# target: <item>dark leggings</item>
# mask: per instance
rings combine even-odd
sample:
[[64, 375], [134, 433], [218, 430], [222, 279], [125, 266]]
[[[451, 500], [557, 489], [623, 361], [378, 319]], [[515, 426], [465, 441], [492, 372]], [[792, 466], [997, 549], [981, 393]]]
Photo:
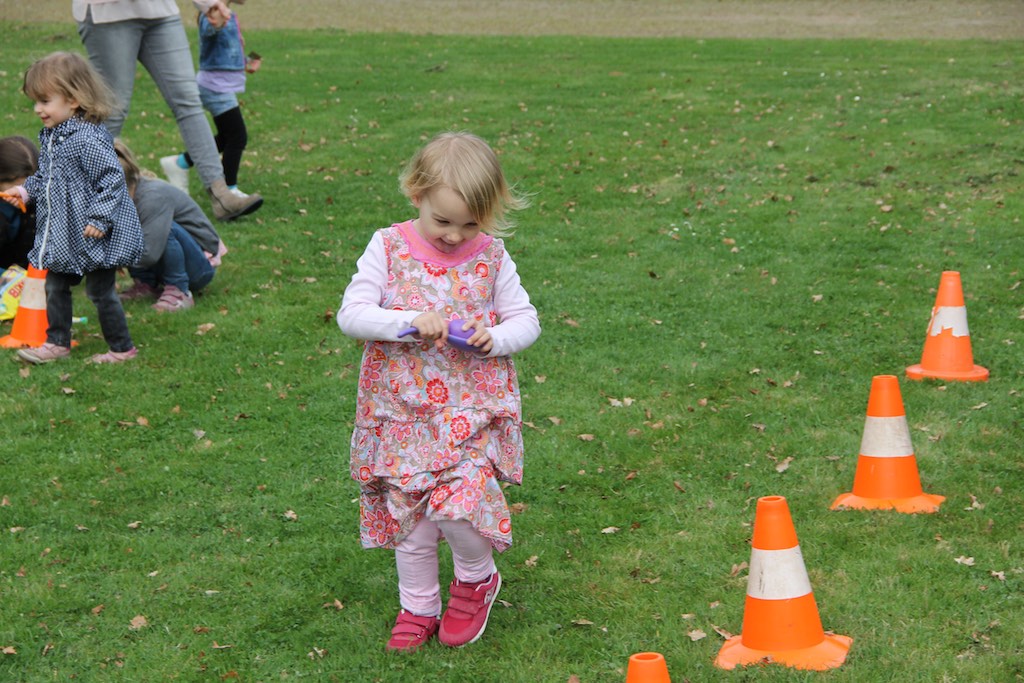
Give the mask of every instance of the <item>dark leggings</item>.
[[[221, 154], [225, 181], [229, 186], [237, 186], [237, 177], [243, 152], [247, 144], [247, 131], [240, 107], [236, 107], [212, 118], [217, 130], [215, 137], [217, 148]], [[186, 152], [185, 158], [190, 167], [194, 164]]]

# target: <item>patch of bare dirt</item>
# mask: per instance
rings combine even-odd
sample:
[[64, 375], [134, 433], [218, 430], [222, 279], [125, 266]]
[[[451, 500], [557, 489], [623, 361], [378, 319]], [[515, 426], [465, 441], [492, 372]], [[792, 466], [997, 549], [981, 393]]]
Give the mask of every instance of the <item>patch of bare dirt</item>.
[[[238, 10], [246, 29], [275, 28], [328, 28], [354, 32], [389, 32], [449, 35], [575, 35], [637, 37], [749, 38], [1024, 39], [1024, 3], [1020, 0], [512, 0], [504, 2], [472, 0], [251, 0]], [[72, 21], [69, 0], [34, 0], [30, 2], [5, 2], [1, 19], [15, 22]], [[187, 17], [194, 11], [188, 0], [177, 0]]]

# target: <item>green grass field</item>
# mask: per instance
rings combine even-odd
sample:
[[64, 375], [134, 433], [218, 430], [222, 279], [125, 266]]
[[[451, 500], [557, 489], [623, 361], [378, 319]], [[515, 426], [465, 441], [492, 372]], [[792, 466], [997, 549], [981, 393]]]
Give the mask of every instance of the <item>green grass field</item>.
[[[259, 214], [221, 228], [230, 251], [212, 284], [190, 312], [160, 316], [142, 302], [126, 305], [139, 359], [120, 367], [87, 366], [85, 357], [105, 349], [95, 321], [80, 325], [72, 359], [42, 368], [1, 361], [3, 450], [0, 460], [0, 681], [474, 681], [588, 683], [623, 681], [631, 653], [663, 652], [673, 681], [1006, 682], [1024, 680], [1021, 521], [1022, 495], [1021, 222], [1024, 113], [1020, 41], [760, 41], [360, 35], [315, 31], [249, 31], [247, 44], [265, 57], [243, 101], [251, 138], [240, 185], [268, 198]], [[375, 228], [412, 216], [396, 185], [400, 166], [431, 134], [452, 128], [476, 131], [499, 149], [507, 174], [534, 199], [509, 246], [545, 329], [538, 344], [519, 356], [527, 442], [525, 483], [506, 492], [516, 509], [514, 546], [497, 560], [506, 583], [482, 641], [456, 652], [435, 644], [412, 656], [388, 655], [382, 648], [398, 607], [392, 554], [358, 547], [356, 485], [348, 479], [348, 450], [360, 346], [342, 336], [332, 317], [356, 260]], [[768, 494], [787, 497], [824, 627], [855, 639], [845, 665], [825, 675], [769, 666], [723, 673], [712, 665], [726, 633], [741, 633], [755, 501]], [[852, 487], [871, 377], [898, 374], [924, 489], [947, 497], [934, 515], [828, 511], [833, 498]], [[961, 272], [976, 362], [992, 371], [987, 383], [909, 382], [902, 373], [919, 359], [942, 271]], [[81, 50], [72, 26], [1, 24], [8, 38], [0, 48], [3, 134], [37, 135], [38, 124], [20, 88], [23, 69], [51, 49]], [[176, 128], [148, 77], [141, 75], [124, 139], [151, 169], [180, 146]], [[75, 314], [96, 316], [81, 291]]]

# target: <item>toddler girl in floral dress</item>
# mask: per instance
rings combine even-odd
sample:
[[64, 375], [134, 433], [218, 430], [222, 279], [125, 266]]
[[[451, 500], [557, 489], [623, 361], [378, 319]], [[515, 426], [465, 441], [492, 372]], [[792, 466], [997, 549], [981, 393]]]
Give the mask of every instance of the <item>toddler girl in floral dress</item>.
[[[521, 407], [516, 371], [509, 356], [530, 346], [541, 334], [538, 318], [501, 238], [511, 225], [506, 214], [527, 204], [508, 187], [495, 153], [481, 138], [467, 133], [443, 133], [417, 152], [401, 176], [401, 189], [418, 211], [417, 218], [378, 230], [357, 263], [357, 270], [344, 294], [337, 321], [345, 334], [366, 341], [359, 379], [355, 427], [351, 442], [351, 474], [361, 487], [361, 539], [363, 546], [395, 549], [401, 607], [387, 647], [392, 650], [416, 650], [436, 634], [444, 645], [459, 646], [476, 641], [482, 634], [502, 581], [491, 550], [504, 551], [511, 543], [511, 515], [499, 482], [521, 483], [523, 455]], [[437, 550], [442, 536], [451, 548], [455, 575], [442, 616]], [[448, 343], [450, 320], [460, 319], [474, 351], [461, 350]]]

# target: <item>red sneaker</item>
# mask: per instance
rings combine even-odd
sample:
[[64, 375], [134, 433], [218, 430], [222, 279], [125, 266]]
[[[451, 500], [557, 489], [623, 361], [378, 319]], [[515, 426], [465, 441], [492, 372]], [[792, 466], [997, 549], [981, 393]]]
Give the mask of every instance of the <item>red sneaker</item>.
[[456, 579], [451, 584], [448, 606], [441, 619], [439, 634], [439, 639], [443, 644], [454, 647], [459, 647], [477, 641], [484, 632], [491, 609], [501, 587], [501, 575], [496, 571], [485, 581], [473, 584], [463, 583]]
[[416, 650], [424, 644], [437, 633], [439, 626], [439, 620], [435, 617], [420, 616], [414, 615], [402, 609], [396, 619], [395, 625], [391, 631], [392, 635], [387, 644], [387, 649], [391, 651], [398, 651], [411, 652]]

